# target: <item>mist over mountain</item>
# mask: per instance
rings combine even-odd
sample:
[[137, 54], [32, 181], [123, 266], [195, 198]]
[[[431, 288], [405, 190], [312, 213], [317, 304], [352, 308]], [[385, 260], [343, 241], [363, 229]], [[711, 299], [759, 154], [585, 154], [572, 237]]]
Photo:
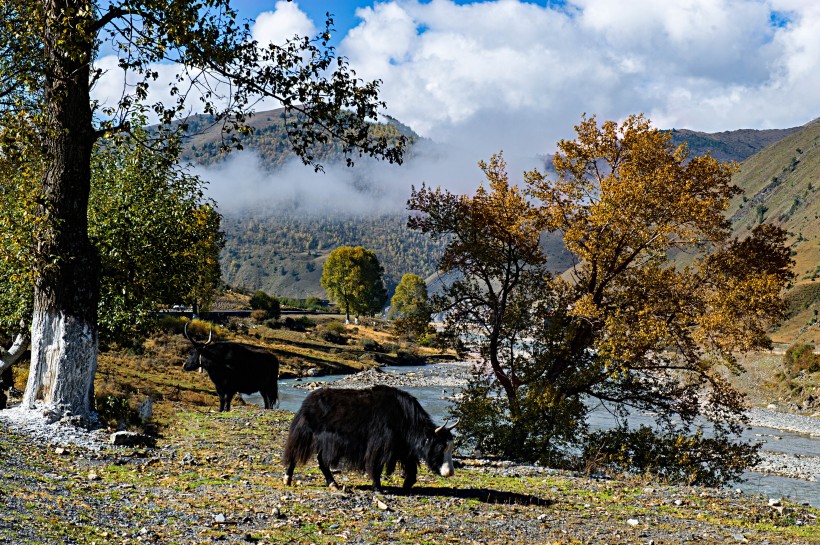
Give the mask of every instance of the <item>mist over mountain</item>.
[[[411, 142], [403, 165], [393, 165], [367, 158], [355, 158], [355, 167], [345, 167], [338, 149], [331, 144], [317, 151], [325, 172], [314, 172], [291, 153], [279, 111], [258, 113], [252, 120], [255, 133], [242, 139], [244, 150], [227, 154], [220, 151], [221, 135], [204, 120], [193, 124], [194, 133], [183, 157], [193, 163], [193, 171], [209, 182], [208, 193], [218, 204], [227, 238], [222, 258], [223, 279], [231, 286], [289, 297], [326, 296], [319, 282], [323, 263], [330, 251], [341, 245], [362, 245], [374, 251], [385, 269], [385, 279], [390, 292], [406, 272], [425, 277], [432, 275], [445, 244], [406, 228], [406, 202], [414, 185], [440, 186], [456, 193], [473, 193], [484, 178], [476, 163], [483, 158], [478, 147], [460, 148], [439, 144], [423, 138], [396, 120], [388, 119], [380, 129], [391, 135], [404, 134]], [[732, 212], [737, 231], [752, 227], [765, 206], [763, 221], [786, 221], [805, 209], [803, 224], [794, 232], [796, 255], [802, 256], [805, 248], [819, 248], [805, 243], [807, 234], [817, 231], [815, 192], [820, 182], [810, 180], [818, 170], [815, 132], [820, 123], [787, 129], [726, 131], [712, 134], [682, 129], [671, 130], [673, 144], [687, 143], [692, 156], [708, 152], [720, 160], [744, 162], [736, 181], [746, 191], [746, 201], [738, 199]], [[520, 184], [521, 172], [534, 168], [548, 168], [552, 156], [524, 157], [506, 152], [510, 181]], [[557, 235], [546, 235], [542, 241], [553, 271], [559, 274], [573, 264]], [[815, 251], [798, 258], [798, 266], [810, 278], [815, 263], [820, 262], [820, 252]], [[772, 191], [773, 178], [778, 178], [777, 191]], [[802, 186], [801, 193], [787, 188]]]

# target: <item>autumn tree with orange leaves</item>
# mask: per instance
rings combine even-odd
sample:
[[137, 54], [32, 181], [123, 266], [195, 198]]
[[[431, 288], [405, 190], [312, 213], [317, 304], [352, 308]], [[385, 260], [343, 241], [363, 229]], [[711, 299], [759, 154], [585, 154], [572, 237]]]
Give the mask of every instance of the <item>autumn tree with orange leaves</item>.
[[[744, 398], [724, 379], [724, 371], [742, 372], [736, 353], [770, 347], [766, 328], [781, 316], [784, 308], [779, 294], [792, 276], [784, 230], [772, 225], [759, 225], [746, 240], [733, 239], [725, 213], [731, 197], [740, 192], [730, 179], [737, 168], [708, 156], [689, 157], [684, 146], [673, 148], [668, 134], [655, 129], [644, 116], [633, 116], [619, 124], [585, 117], [576, 128], [576, 139], [560, 141], [553, 161], [555, 176], [536, 170], [525, 173], [526, 195], [508, 183], [504, 162], [498, 155], [482, 167], [491, 187], [469, 197], [423, 187], [412, 195], [408, 208], [416, 213], [409, 225], [435, 236], [451, 237], [440, 267], [456, 279], [448, 285], [438, 303], [448, 314], [448, 324], [481, 356], [476, 374], [453, 411], [464, 437], [485, 453], [547, 463], [566, 462], [568, 451], [583, 448], [586, 455], [620, 467], [634, 466], [635, 458], [647, 459], [646, 470], [674, 480], [718, 484], [735, 478], [756, 459], [756, 447], [734, 441], [743, 423]], [[575, 259], [575, 266], [559, 276], [549, 276], [538, 242], [542, 230], [560, 234]], [[614, 414], [619, 424], [615, 430], [588, 434], [588, 413], [601, 404]], [[632, 411], [657, 413], [657, 428], [629, 429], [625, 417]], [[698, 428], [707, 420], [714, 431], [707, 439]]]

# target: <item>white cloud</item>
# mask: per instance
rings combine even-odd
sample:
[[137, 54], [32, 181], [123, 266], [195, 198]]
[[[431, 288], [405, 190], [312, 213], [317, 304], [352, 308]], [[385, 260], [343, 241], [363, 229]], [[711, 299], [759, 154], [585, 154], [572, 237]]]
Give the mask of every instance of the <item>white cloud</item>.
[[[303, 36], [314, 37], [317, 33], [316, 27], [306, 14], [299, 9], [297, 2], [279, 1], [275, 5], [273, 11], [259, 13], [251, 29], [251, 35], [263, 48], [272, 43], [281, 45], [295, 36]], [[178, 96], [171, 93], [172, 86], [178, 86], [182, 93], [188, 93], [186, 104], [190, 113], [202, 113], [203, 87], [189, 86], [186, 78], [181, 83], [176, 81], [176, 75], [183, 69], [180, 65], [172, 63], [155, 63], [147, 67], [158, 75], [157, 80], [150, 81], [149, 96], [145, 102], [149, 105], [160, 102], [168, 106], [176, 103]], [[118, 65], [118, 58], [114, 55], [108, 55], [95, 60], [95, 66], [105, 72], [92, 91], [92, 97], [103, 107], [116, 107], [124, 94], [133, 95], [134, 85], [141, 79], [132, 73], [125, 75]], [[230, 89], [224, 82], [211, 78], [206, 86], [214, 93], [209, 99], [218, 103], [225, 103]], [[266, 99], [256, 104], [256, 110], [272, 109], [281, 106], [278, 102], [271, 99]], [[206, 82], [200, 70], [192, 69], [193, 77], [200, 78], [200, 85]], [[158, 117], [150, 110], [148, 119], [150, 123], [157, 122]]]
[[[820, 9], [814, 0], [679, 0], [671, 3], [654, 0], [575, 0], [558, 7], [545, 7], [513, 0], [458, 5], [449, 0], [416, 1], [396, 0], [360, 9], [361, 23], [348, 34], [340, 46], [362, 78], [383, 80], [383, 96], [392, 115], [436, 140], [494, 140], [507, 149], [514, 147], [530, 152], [543, 151], [545, 137], [551, 146], [558, 138], [568, 136], [584, 111], [608, 119], [620, 119], [631, 113], [646, 112], [658, 126], [716, 131], [743, 128], [791, 127], [820, 115]], [[478, 148], [476, 158], [486, 157], [491, 146]], [[531, 140], [539, 130], [543, 137]]]
[[252, 36], [260, 45], [265, 46], [272, 44], [280, 45], [295, 36], [306, 37], [314, 37], [317, 33], [317, 28], [304, 12], [299, 9], [297, 2], [288, 2], [279, 0], [275, 5], [274, 11], [263, 12], [258, 15], [252, 28]]
[[[411, 184], [443, 185], [455, 191], [473, 190], [482, 179], [475, 162], [504, 149], [512, 180], [520, 181], [520, 172], [537, 164], [560, 138], [572, 137], [572, 128], [585, 112], [606, 119], [621, 119], [632, 113], [646, 113], [657, 126], [717, 131], [745, 128], [782, 128], [802, 124], [820, 115], [820, 3], [815, 0], [571, 0], [551, 8], [516, 0], [485, 1], [459, 5], [450, 0], [390, 0], [359, 9], [360, 24], [349, 31], [338, 47], [361, 78], [383, 80], [381, 98], [387, 102], [389, 113], [437, 143], [437, 151], [424, 150], [401, 167], [363, 162], [353, 171], [331, 168], [323, 176], [295, 163], [275, 175], [259, 173], [258, 161], [248, 154], [236, 155], [218, 170], [203, 171], [213, 182], [212, 194], [229, 208], [245, 206], [242, 195], [251, 195], [252, 201], [274, 200], [363, 211], [404, 204]], [[252, 34], [261, 43], [280, 42], [294, 34], [314, 35], [317, 27], [295, 3], [279, 1], [272, 12], [259, 14]], [[97, 98], [119, 96], [121, 80], [103, 80], [95, 91]], [[171, 67], [160, 67], [162, 81], [170, 81]], [[167, 98], [161, 84], [151, 97]], [[98, 62], [117, 70], [113, 57]], [[362, 185], [379, 188], [375, 194], [360, 191]]]

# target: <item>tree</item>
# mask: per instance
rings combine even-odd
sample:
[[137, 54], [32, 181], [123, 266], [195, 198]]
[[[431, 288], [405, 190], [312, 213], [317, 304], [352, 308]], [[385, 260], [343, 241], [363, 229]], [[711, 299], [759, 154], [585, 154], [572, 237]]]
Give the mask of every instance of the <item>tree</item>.
[[522, 448], [530, 449], [525, 428], [527, 421], [538, 420], [541, 426], [553, 420], [529, 418], [523, 406], [528, 387], [529, 361], [517, 348], [524, 341], [537, 320], [535, 314], [543, 314], [548, 305], [546, 259], [538, 243], [545, 224], [537, 209], [518, 188], [509, 184], [504, 157], [500, 154], [478, 164], [487, 178], [489, 187], [480, 186], [473, 197], [423, 187], [412, 192], [407, 208], [420, 214], [411, 216], [407, 225], [435, 237], [449, 239], [439, 264], [442, 275], [449, 280], [441, 294], [433, 298], [433, 307], [445, 313], [445, 325], [451, 337], [463, 339], [468, 349], [477, 352], [492, 372], [492, 385], [501, 387], [505, 403], [502, 411], [487, 395], [489, 391], [488, 377], [482, 373], [476, 373], [455, 410], [461, 432], [470, 437], [480, 451], [497, 453], [510, 458], [522, 458]]
[[163, 150], [150, 149], [140, 144], [145, 135], [139, 126], [132, 124], [131, 135], [123, 135], [117, 145], [105, 139], [98, 141], [92, 160], [92, 179], [89, 212], [89, 236], [100, 258], [100, 286], [99, 327], [102, 340], [113, 340], [130, 345], [141, 341], [156, 323], [156, 310], [184, 300], [193, 303], [196, 312], [210, 301], [220, 276], [218, 260], [224, 237], [220, 230], [220, 217], [211, 202], [203, 198], [204, 182], [167, 162]]
[[[542, 280], [540, 293], [531, 299], [513, 297], [514, 317], [522, 317], [519, 326], [502, 330], [500, 346], [491, 337], [477, 339], [482, 357], [489, 360], [494, 377], [478, 376], [455, 411], [466, 416], [471, 408], [484, 411], [463, 433], [490, 451], [514, 451], [520, 458], [550, 460], [562, 444], [578, 446], [592, 402], [604, 403], [623, 421], [631, 409], [658, 413], [658, 436], [668, 445], [681, 437], [699, 437], [696, 429], [701, 416], [712, 423], [716, 441], [699, 441], [705, 454], [694, 463], [708, 466], [716, 482], [736, 477], [755, 458], [755, 447], [731, 442], [743, 420], [743, 398], [721, 375], [722, 368], [741, 373], [735, 353], [768, 347], [767, 326], [782, 315], [784, 305], [778, 294], [791, 277], [789, 254], [782, 229], [764, 223], [743, 240], [731, 239], [730, 224], [723, 214], [731, 197], [740, 191], [730, 183], [734, 165], [724, 165], [709, 156], [688, 158], [685, 147], [672, 148], [669, 136], [655, 129], [641, 116], [632, 116], [621, 124], [607, 122], [599, 127], [594, 117], [585, 119], [576, 127], [577, 139], [559, 142], [554, 160], [555, 180], [536, 170], [524, 174], [531, 196], [537, 199], [539, 221], [547, 230], [562, 233], [566, 248], [576, 256], [576, 265], [562, 276]], [[486, 252], [478, 229], [455, 233], [440, 211], [441, 198], [417, 200], [410, 207], [427, 215], [415, 223], [430, 232], [455, 236], [441, 263], [467, 275], [483, 274], [494, 283], [507, 277], [509, 253]], [[492, 314], [500, 308], [466, 302], [475, 309], [472, 324], [502, 321]], [[494, 216], [505, 217], [509, 207], [488, 208], [491, 220], [477, 216], [472, 225], [493, 224]], [[506, 373], [498, 375], [493, 357], [501, 345], [507, 352], [507, 359], [499, 359]], [[670, 257], [685, 252], [693, 254], [694, 263], [681, 266]], [[491, 299], [488, 288], [468, 295], [478, 300]], [[448, 291], [453, 306], [464, 300], [459, 291]], [[500, 389], [503, 396], [495, 402], [491, 393]], [[646, 438], [645, 432], [622, 436]], [[537, 262], [522, 269], [537, 271]], [[492, 237], [503, 241], [503, 230]]]
[[[345, 62], [327, 45], [332, 21], [318, 38], [295, 38], [285, 44], [261, 46], [250, 38], [250, 25], [239, 22], [229, 0], [115, 0], [104, 3], [87, 0], [7, 0], [0, 8], [0, 141], [4, 155], [21, 164], [33, 149], [43, 160], [37, 194], [36, 256], [31, 344], [32, 364], [23, 404], [29, 408], [40, 400], [56, 418], [67, 411], [84, 418], [90, 413], [89, 392], [96, 369], [100, 288], [100, 257], [88, 235], [88, 214], [93, 146], [99, 139], [129, 132], [131, 115], [151, 111], [161, 123], [144, 145], [162, 142], [185, 129], [185, 124], [172, 122], [190, 109], [192, 100], [200, 99], [202, 110], [224, 124], [226, 148], [239, 142], [235, 135], [249, 131], [246, 122], [259, 96], [275, 97], [285, 107], [290, 143], [302, 160], [315, 165], [312, 147], [335, 139], [342, 142], [350, 164], [354, 152], [400, 161], [403, 141], [392, 148], [386, 137], [371, 139], [370, 126], [383, 104], [378, 101], [378, 82], [363, 83], [355, 78]], [[91, 100], [91, 88], [106, 74], [93, 64], [102, 42], [119, 56], [119, 67], [127, 77], [118, 103], [102, 105]], [[180, 70], [169, 88], [173, 103], [149, 102], [149, 89], [158, 81], [158, 63], [176, 63]], [[171, 159], [179, 148], [167, 148]]]
[[371, 315], [379, 311], [384, 305], [387, 299], [387, 294], [382, 277], [383, 270], [375, 253], [360, 246], [355, 247], [343, 246], [332, 251], [325, 262], [321, 279], [321, 284], [338, 306], [343, 307], [348, 323], [351, 311], [357, 315]]
[[[171, 167], [158, 153], [137, 143], [138, 139], [125, 135], [119, 147], [100, 139], [92, 157], [92, 179], [89, 225], [90, 238], [101, 260], [101, 287], [99, 307], [100, 338], [105, 342], [114, 341], [130, 345], [138, 344], [156, 324], [156, 311], [175, 302], [194, 299], [196, 290], [202, 290], [201, 298], [205, 303], [210, 300], [220, 273], [218, 259], [224, 235], [219, 231], [220, 218], [209, 201], [203, 199], [203, 181]], [[0, 267], [4, 272], [0, 281], [7, 296], [0, 303], [0, 332], [26, 331], [31, 315], [34, 271], [32, 261], [34, 254], [35, 209], [26, 195], [35, 185], [36, 177], [23, 175], [5, 161], [0, 161], [0, 167], [8, 172], [8, 187], [0, 196], [0, 231], [8, 243], [0, 251]], [[143, 129], [132, 124], [132, 132], [139, 135]], [[27, 336], [18, 333], [18, 339], [26, 338], [22, 349], [27, 349]]]
[[391, 300], [389, 317], [394, 320], [395, 330], [401, 334], [416, 336], [423, 334], [427, 329], [431, 316], [431, 311], [428, 302], [427, 286], [423, 279], [417, 275], [408, 273], [403, 275], [401, 280], [397, 287]]

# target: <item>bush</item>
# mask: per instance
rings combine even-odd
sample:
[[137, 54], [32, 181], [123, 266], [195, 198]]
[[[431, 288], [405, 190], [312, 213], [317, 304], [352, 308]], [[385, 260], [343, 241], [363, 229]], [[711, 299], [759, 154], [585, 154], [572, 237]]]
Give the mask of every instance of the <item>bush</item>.
[[104, 392], [95, 396], [95, 408], [99, 419], [102, 424], [107, 427], [118, 429], [136, 428], [145, 431], [145, 424], [142, 420], [137, 410], [131, 407], [130, 398], [128, 394], [109, 393]]
[[814, 354], [814, 346], [806, 343], [794, 343], [786, 352], [783, 358], [783, 363], [787, 372], [793, 376], [801, 372], [807, 372], [812, 373], [820, 371], [820, 355]]
[[375, 352], [382, 353], [386, 350], [376, 341], [372, 339], [368, 338], [363, 338], [361, 342], [364, 350], [368, 352]]
[[303, 332], [316, 326], [316, 322], [305, 316], [301, 316], [295, 320], [291, 317], [287, 317], [281, 322], [281, 326], [289, 330], [294, 331]]
[[503, 459], [531, 463], [536, 462], [548, 467], [567, 468], [569, 465], [566, 446], [576, 446], [579, 437], [583, 437], [587, 429], [585, 419], [587, 409], [581, 400], [572, 399], [551, 400], [549, 391], [539, 394], [525, 386], [522, 391], [518, 418], [513, 418], [508, 398], [498, 383], [477, 367], [451, 411], [451, 416], [458, 420], [458, 439], [460, 446], [474, 449], [482, 456], [491, 456]]
[[272, 297], [262, 290], [258, 290], [251, 296], [249, 303], [252, 309], [262, 311], [266, 314], [260, 319], [256, 320], [260, 322], [267, 318], [278, 318], [281, 312], [280, 301], [276, 297]]
[[587, 469], [600, 469], [624, 473], [645, 474], [665, 482], [707, 486], [721, 486], [740, 479], [744, 471], [758, 463], [760, 446], [746, 443], [734, 443], [725, 435], [720, 434], [706, 439], [700, 431], [692, 435], [671, 432], [661, 433], [642, 425], [638, 430], [621, 428], [596, 432], [588, 435], [585, 442], [582, 457]]
[[339, 322], [331, 321], [321, 326], [318, 330], [318, 336], [325, 341], [337, 344], [346, 344], [347, 340], [344, 334], [346, 330], [345, 326]]
[[186, 317], [163, 316], [160, 320], [160, 326], [166, 333], [183, 335], [185, 329], [185, 325], [188, 324], [187, 330], [189, 335], [198, 339], [203, 338], [202, 340], [206, 339], [212, 330], [214, 338], [225, 335], [225, 329], [220, 326], [206, 320], [196, 319], [191, 320]]
[[261, 323], [268, 319], [268, 311], [260, 309], [255, 310], [251, 311], [250, 318], [256, 322]]

